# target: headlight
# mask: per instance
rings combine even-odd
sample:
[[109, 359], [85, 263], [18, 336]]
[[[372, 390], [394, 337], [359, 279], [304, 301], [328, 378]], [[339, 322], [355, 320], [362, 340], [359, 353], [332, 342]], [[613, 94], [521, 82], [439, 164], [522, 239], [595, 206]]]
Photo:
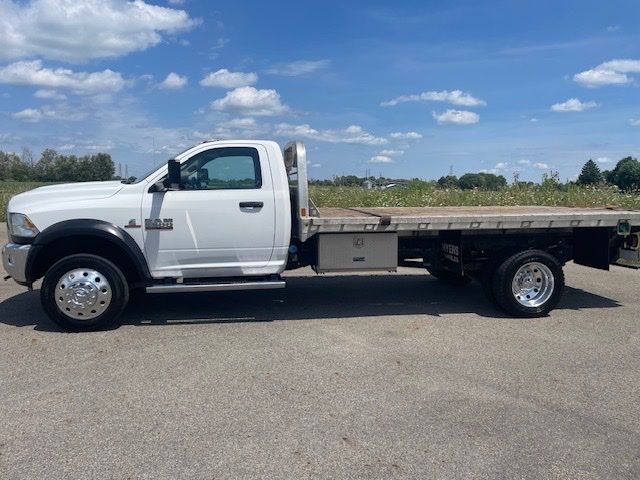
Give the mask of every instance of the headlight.
[[40, 232], [26, 215], [17, 213], [10, 213], [8, 217], [8, 221], [9, 231], [12, 236], [18, 237], [33, 238]]

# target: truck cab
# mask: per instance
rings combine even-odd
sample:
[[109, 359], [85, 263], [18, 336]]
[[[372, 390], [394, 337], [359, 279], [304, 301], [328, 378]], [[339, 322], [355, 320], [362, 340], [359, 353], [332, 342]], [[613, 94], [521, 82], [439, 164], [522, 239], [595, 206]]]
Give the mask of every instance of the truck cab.
[[291, 213], [288, 182], [279, 145], [273, 142], [252, 142], [232, 141], [228, 142], [206, 142], [175, 157], [180, 171], [180, 185], [176, 188], [164, 187], [168, 174], [166, 165], [143, 180], [139, 213], [131, 218], [139, 222], [140, 229], [128, 228], [144, 252], [152, 278], [193, 278], [249, 276], [280, 274], [285, 268], [291, 233]]

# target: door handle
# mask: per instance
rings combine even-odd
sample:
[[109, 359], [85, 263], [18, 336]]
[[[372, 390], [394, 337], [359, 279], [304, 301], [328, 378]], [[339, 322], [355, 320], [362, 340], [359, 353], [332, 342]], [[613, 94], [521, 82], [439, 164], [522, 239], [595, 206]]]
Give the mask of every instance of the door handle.
[[264, 204], [263, 202], [240, 202], [239, 204], [240, 208], [254, 208], [256, 209], [261, 208], [265, 205]]

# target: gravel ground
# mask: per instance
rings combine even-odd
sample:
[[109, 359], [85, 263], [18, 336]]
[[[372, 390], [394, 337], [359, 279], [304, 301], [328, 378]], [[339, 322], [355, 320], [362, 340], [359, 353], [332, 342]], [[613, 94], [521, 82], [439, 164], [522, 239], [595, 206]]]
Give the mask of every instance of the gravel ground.
[[124, 315], [123, 327], [106, 333], [62, 334], [43, 316], [37, 292], [29, 292], [11, 282], [0, 282], [0, 477], [9, 479], [60, 478], [292, 478], [423, 478], [640, 479], [640, 335], [638, 283], [640, 272], [618, 268], [608, 273], [570, 265], [566, 269], [568, 287], [561, 305], [547, 318], [528, 320], [507, 318], [486, 302], [478, 286], [449, 288], [423, 273], [405, 269], [394, 275], [347, 275], [316, 277], [306, 270], [287, 275], [289, 287], [282, 291], [137, 296]]

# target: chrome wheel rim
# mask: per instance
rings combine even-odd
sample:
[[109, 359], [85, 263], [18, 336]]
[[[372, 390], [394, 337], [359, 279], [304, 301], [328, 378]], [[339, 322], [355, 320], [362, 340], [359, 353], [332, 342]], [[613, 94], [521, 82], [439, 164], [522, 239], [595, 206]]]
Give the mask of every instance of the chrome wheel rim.
[[517, 302], [526, 307], [539, 307], [548, 301], [551, 297], [554, 291], [555, 280], [553, 274], [548, 266], [538, 262], [530, 262], [521, 266], [515, 274], [512, 283], [512, 292]]
[[96, 270], [77, 268], [66, 273], [62, 276], [57, 284], [55, 292], [57, 306], [62, 313], [76, 320], [89, 320], [97, 317], [106, 311], [112, 301], [112, 290], [110, 284], [102, 274]]

